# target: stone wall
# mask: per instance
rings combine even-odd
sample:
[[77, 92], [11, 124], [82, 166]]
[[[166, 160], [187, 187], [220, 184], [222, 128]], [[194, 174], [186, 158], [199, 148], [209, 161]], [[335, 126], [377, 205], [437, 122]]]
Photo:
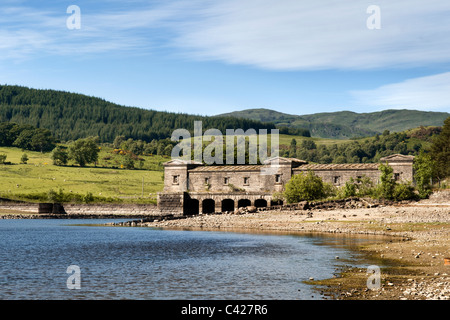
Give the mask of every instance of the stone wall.
[[28, 213], [38, 213], [39, 209], [39, 204], [31, 203], [25, 203], [21, 202], [19, 203], [11, 202], [7, 201], [9, 202], [0, 202], [0, 210], [7, 211], [5, 212], [14, 211], [18, 211]]
[[249, 192], [259, 192], [264, 190], [266, 176], [261, 176], [259, 168], [255, 170], [250, 169], [244, 170], [242, 169], [233, 171], [229, 170], [224, 171], [219, 169], [216, 171], [194, 171], [189, 172], [189, 192], [203, 192], [207, 191], [214, 192], [224, 192], [228, 193], [239, 190]]
[[352, 178], [356, 181], [359, 178], [367, 177], [371, 179], [374, 184], [378, 184], [380, 176], [380, 172], [378, 169], [378, 164], [368, 164], [363, 166], [353, 165], [326, 165], [318, 164], [316, 165], [309, 165], [294, 169], [294, 175], [302, 172], [306, 172], [311, 169], [314, 173], [314, 174], [322, 178], [323, 182], [330, 183], [335, 186], [339, 187], [344, 185], [348, 181]]
[[159, 210], [156, 205], [148, 204], [66, 204], [62, 205], [65, 213], [60, 212], [62, 211], [55, 212], [52, 205], [52, 211], [50, 212], [39, 210], [40, 204], [36, 203], [22, 203], [2, 202], [0, 205], [0, 209], [6, 212], [19, 213], [19, 212], [45, 215], [49, 215], [53, 214], [58, 215], [67, 215], [69, 219], [72, 216], [130, 216], [163, 215], [164, 213]]
[[160, 213], [163, 214], [176, 214], [183, 215], [184, 201], [185, 194], [183, 192], [179, 192], [177, 193], [159, 193], [158, 196], [158, 204], [157, 208]]
[[146, 215], [157, 215], [161, 214], [156, 205], [148, 204], [64, 204], [65, 211], [69, 215], [85, 215], [89, 214], [96, 215], [119, 215], [123, 216], [128, 215], [137, 215], [141, 216]]

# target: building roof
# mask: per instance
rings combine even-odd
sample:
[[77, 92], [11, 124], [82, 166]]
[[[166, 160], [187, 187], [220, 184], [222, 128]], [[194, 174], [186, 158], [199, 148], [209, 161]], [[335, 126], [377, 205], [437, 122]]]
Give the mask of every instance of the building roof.
[[394, 154], [382, 158], [381, 157], [380, 162], [384, 162], [388, 161], [393, 162], [398, 161], [403, 162], [401, 161], [411, 162], [413, 161], [415, 157], [411, 155]]
[[264, 164], [269, 164], [275, 161], [277, 161], [280, 163], [292, 163], [296, 165], [299, 165], [308, 163], [307, 161], [298, 159], [296, 158], [291, 158], [279, 157], [280, 156], [276, 157], [270, 158], [264, 161]]
[[260, 165], [215, 165], [213, 166], [200, 166], [193, 169], [189, 170], [189, 172], [228, 172], [247, 171], [259, 171], [264, 167]]
[[165, 166], [169, 166], [186, 165], [202, 165], [202, 163], [200, 162], [198, 162], [191, 160], [176, 159], [178, 158], [171, 160], [162, 164]]
[[306, 164], [294, 169], [295, 170], [299, 171], [312, 170], [377, 170], [379, 165], [381, 164], [378, 163], [354, 163], [350, 164]]

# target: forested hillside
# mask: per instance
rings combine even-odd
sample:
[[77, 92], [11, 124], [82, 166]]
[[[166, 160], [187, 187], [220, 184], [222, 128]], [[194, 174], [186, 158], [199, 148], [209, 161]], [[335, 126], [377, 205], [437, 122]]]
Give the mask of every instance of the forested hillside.
[[157, 139], [169, 138], [175, 129], [182, 128], [193, 131], [194, 120], [201, 120], [203, 129], [214, 128], [218, 129], [225, 134], [225, 128], [236, 129], [240, 128], [245, 130], [249, 128], [260, 129], [274, 129], [275, 125], [247, 119], [240, 119], [233, 117], [210, 117], [176, 113], [163, 112], [132, 107], [125, 107], [101, 99], [80, 94], [51, 90], [40, 90], [17, 86], [0, 85], [0, 122], [13, 122], [21, 125], [26, 124], [38, 128], [45, 128], [51, 131], [54, 137], [62, 141], [68, 141], [91, 136], [98, 136], [101, 142], [113, 142], [116, 136], [122, 135], [126, 137], [138, 140], [150, 141]]
[[305, 115], [297, 115], [287, 114], [272, 110], [266, 109], [249, 109], [218, 115], [221, 116], [229, 116], [254, 120], [270, 122], [278, 126], [282, 126], [292, 128], [301, 128], [309, 131], [312, 137], [336, 139], [348, 139], [360, 137], [367, 137], [382, 133], [386, 130], [393, 132], [401, 132], [406, 130], [423, 126], [442, 126], [446, 118], [450, 116], [450, 113], [444, 112], [429, 112], [414, 110], [386, 110], [378, 112], [366, 113], [358, 113], [347, 111], [343, 111], [327, 113], [320, 113]]
[[280, 155], [287, 157], [294, 157], [311, 162], [327, 164], [330, 163], [364, 163], [379, 162], [380, 158], [397, 153], [417, 156], [421, 150], [427, 150], [430, 146], [435, 138], [441, 133], [443, 127], [421, 127], [411, 130], [391, 133], [386, 129], [383, 134], [368, 138], [364, 138], [341, 144], [318, 145], [312, 140], [303, 140], [300, 142], [293, 138], [289, 146], [284, 145], [280, 147]]

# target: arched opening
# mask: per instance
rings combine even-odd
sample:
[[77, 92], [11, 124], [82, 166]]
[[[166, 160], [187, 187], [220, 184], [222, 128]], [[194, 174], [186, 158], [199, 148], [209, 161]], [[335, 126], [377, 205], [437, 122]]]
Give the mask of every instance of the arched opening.
[[255, 200], [255, 207], [267, 207], [267, 201], [264, 199], [259, 199]]
[[202, 203], [202, 213], [214, 213], [215, 211], [215, 201], [212, 199], [204, 199]]
[[230, 199], [224, 199], [223, 201], [222, 199], [221, 211], [223, 212], [230, 211], [234, 211], [234, 204], [235, 206], [234, 200]]
[[183, 209], [184, 215], [198, 215], [199, 213], [199, 200], [197, 199], [192, 199], [188, 198], [190, 199], [185, 200], [184, 205], [184, 211]]
[[251, 201], [247, 199], [240, 199], [238, 202], [238, 208], [242, 207], [246, 207], [251, 206]]
[[271, 200], [271, 206], [282, 205], [283, 205], [283, 201], [281, 200]]

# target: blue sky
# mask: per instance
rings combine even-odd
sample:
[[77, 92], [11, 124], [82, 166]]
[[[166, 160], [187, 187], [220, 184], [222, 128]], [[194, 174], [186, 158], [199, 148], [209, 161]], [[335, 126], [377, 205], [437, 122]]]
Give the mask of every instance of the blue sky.
[[[0, 4], [0, 84], [14, 84], [37, 88], [62, 90], [95, 96], [123, 105], [166, 111], [211, 115], [251, 108], [268, 108], [291, 114], [306, 114], [347, 110], [358, 112], [370, 112], [388, 109], [409, 109], [450, 112], [450, 2], [443, 0], [379, 0], [315, 1], [293, 0], [152, 0], [146, 1], [93, 0], [42, 1], [2, 0]], [[75, 4], [80, 10], [80, 29], [67, 28], [67, 20], [72, 21], [74, 12], [66, 9]], [[379, 29], [368, 29], [367, 20], [379, 22]], [[380, 12], [366, 10], [375, 4]]]

